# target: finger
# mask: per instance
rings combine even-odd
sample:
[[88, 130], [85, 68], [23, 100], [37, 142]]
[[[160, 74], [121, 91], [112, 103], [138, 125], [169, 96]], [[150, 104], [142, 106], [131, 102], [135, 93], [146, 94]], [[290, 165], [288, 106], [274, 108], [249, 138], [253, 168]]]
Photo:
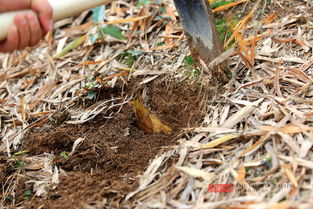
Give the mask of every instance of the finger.
[[35, 13], [33, 12], [29, 12], [27, 15], [27, 19], [29, 24], [30, 32], [30, 43], [29, 41], [30, 46], [35, 46], [40, 40], [42, 36], [42, 32], [39, 21]]
[[44, 33], [45, 34], [53, 29], [52, 12], [52, 8], [48, 1], [44, 0], [32, 0], [32, 4], [31, 8], [38, 13], [40, 23]]
[[0, 13], [17, 10], [27, 9], [31, 8], [31, 0], [0, 0]]
[[8, 33], [7, 38], [4, 42], [0, 43], [0, 52], [8, 52], [12, 51], [16, 49], [18, 49], [19, 45], [19, 35], [17, 27], [14, 25], [9, 29]]
[[30, 31], [29, 26], [27, 20], [27, 18], [25, 14], [16, 14], [14, 22], [18, 29], [19, 37], [19, 49], [24, 49], [25, 47], [29, 46], [30, 42]]

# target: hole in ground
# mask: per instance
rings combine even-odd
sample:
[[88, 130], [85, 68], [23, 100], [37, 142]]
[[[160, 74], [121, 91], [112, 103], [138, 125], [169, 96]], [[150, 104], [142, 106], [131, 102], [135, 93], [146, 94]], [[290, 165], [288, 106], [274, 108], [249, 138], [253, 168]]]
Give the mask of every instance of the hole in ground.
[[[138, 185], [136, 176], [145, 170], [151, 159], [176, 143], [182, 128], [193, 127], [201, 118], [201, 104], [204, 97], [195, 86], [174, 84], [166, 85], [164, 80], [155, 81], [144, 87], [138, 86], [138, 81], [134, 80], [127, 85], [121, 85], [111, 89], [104, 89], [99, 93], [98, 100], [106, 100], [118, 96], [133, 95], [137, 97], [144, 94], [144, 100], [150, 110], [175, 131], [172, 135], [158, 134], [147, 134], [137, 128], [135, 115], [130, 104], [124, 105], [119, 114], [112, 119], [105, 119], [100, 115], [90, 122], [78, 125], [62, 125], [42, 130], [35, 129], [30, 132], [26, 138], [23, 149], [30, 151], [30, 155], [36, 155], [44, 153], [55, 153], [54, 163], [67, 172], [67, 176], [61, 176], [61, 182], [54, 191], [50, 191], [47, 199], [34, 198], [23, 203], [26, 208], [36, 208], [43, 204], [47, 208], [71, 208], [79, 207], [83, 203], [91, 204], [98, 200], [108, 199], [110, 205], [118, 204], [124, 195], [136, 189]], [[75, 154], [66, 159], [60, 156], [63, 151], [70, 152], [72, 148], [74, 141], [81, 137], [85, 138], [84, 142], [76, 149]]]

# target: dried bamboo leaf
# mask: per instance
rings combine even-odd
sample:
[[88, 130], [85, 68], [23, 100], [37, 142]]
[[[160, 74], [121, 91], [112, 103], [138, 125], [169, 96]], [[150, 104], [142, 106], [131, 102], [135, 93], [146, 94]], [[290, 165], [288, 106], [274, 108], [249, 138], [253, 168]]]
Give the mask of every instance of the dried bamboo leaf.
[[202, 150], [203, 149], [206, 149], [213, 148], [223, 143], [231, 140], [240, 137], [240, 134], [229, 134], [231, 135], [227, 135], [217, 139], [207, 144], [201, 145]]
[[84, 42], [87, 37], [88, 36], [84, 35], [76, 39], [70, 43], [63, 49], [57, 54], [56, 53], [55, 58], [60, 58], [67, 54], [67, 53], [73, 49], [77, 48], [79, 46]]
[[212, 179], [215, 175], [211, 173], [206, 172], [202, 170], [196, 168], [186, 167], [176, 166], [176, 169], [192, 177], [201, 178], [206, 181], [211, 181]]
[[224, 124], [221, 126], [224, 128], [232, 128], [243, 119], [250, 115], [264, 99], [262, 98], [242, 108], [236, 113], [226, 120]]
[[264, 135], [254, 144], [239, 155], [239, 157], [241, 157], [246, 156], [251, 154], [261, 147], [271, 135], [271, 134], [269, 131], [268, 133]]

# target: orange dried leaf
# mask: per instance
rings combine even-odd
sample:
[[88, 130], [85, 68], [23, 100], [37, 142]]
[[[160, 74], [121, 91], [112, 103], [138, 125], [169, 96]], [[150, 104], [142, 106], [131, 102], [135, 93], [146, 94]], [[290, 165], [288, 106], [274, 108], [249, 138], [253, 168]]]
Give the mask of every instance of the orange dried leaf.
[[287, 126], [276, 128], [277, 127], [267, 126], [259, 126], [260, 131], [261, 130], [270, 132], [271, 131], [281, 132], [287, 134], [294, 134], [309, 131], [313, 131], [313, 127], [305, 126], [301, 127], [301, 128], [296, 126], [288, 125]]
[[257, 39], [256, 35], [252, 40], [250, 54], [250, 61], [252, 65], [253, 66], [254, 66], [255, 58], [255, 50]]
[[277, 42], [280, 43], [289, 43], [291, 42], [297, 44], [301, 46], [311, 47], [311, 46], [303, 41], [295, 39], [296, 38], [278, 38], [274, 37], [273, 39], [272, 37], [272, 40]]
[[273, 23], [272, 22], [277, 16], [277, 14], [273, 14], [268, 16], [267, 17], [260, 21], [261, 22], [263, 22], [267, 24]]
[[110, 60], [108, 59], [100, 59], [102, 60], [94, 61], [89, 61], [82, 63], [79, 64], [79, 66], [84, 66], [89, 65], [96, 64]]
[[277, 42], [280, 43], [286, 43], [293, 42], [297, 39], [291, 38], [279, 38], [273, 37], [272, 40]]
[[74, 26], [70, 28], [65, 29], [63, 30], [67, 32], [78, 31], [86, 31], [92, 26], [93, 22], [88, 22], [82, 25], [76, 26]]
[[303, 72], [297, 69], [288, 67], [287, 68], [291, 73], [292, 74], [297, 78], [300, 80], [305, 81], [303, 82], [308, 82], [312, 80]]
[[246, 170], [244, 166], [243, 166], [241, 167], [240, 167], [238, 171], [238, 175], [236, 179], [237, 180], [239, 184], [244, 184], [245, 182]]
[[47, 121], [48, 123], [48, 117], [45, 117], [41, 119], [36, 122], [33, 123], [30, 127], [30, 128], [37, 127], [41, 127], [46, 124]]
[[240, 51], [238, 51], [239, 56], [241, 57], [245, 64], [248, 69], [251, 69], [253, 67], [251, 63], [250, 62], [249, 58], [246, 56]]
[[270, 209], [297, 209], [294, 207], [290, 207], [290, 203], [288, 201], [284, 201], [273, 205], [267, 208]]
[[235, 34], [235, 37], [237, 40], [238, 41], [240, 50], [245, 57], [249, 57], [248, 49], [247, 48], [244, 42], [243, 41], [243, 34], [239, 32]]
[[200, 146], [202, 147], [200, 148], [204, 149], [208, 149], [213, 148], [223, 143], [239, 137], [241, 136], [238, 134], [230, 134], [225, 136], [224, 136], [208, 143]]
[[248, 1], [250, 0], [239, 0], [241, 1], [231, 3], [218, 7], [212, 11], [215, 13], [218, 12], [225, 10], [229, 8]]
[[26, 105], [24, 97], [23, 96], [20, 100], [21, 105], [20, 103], [21, 109], [21, 113], [23, 121], [27, 120], [26, 119]]
[[156, 51], [154, 50], [159, 50], [172, 48], [172, 46], [159, 46], [155, 47], [152, 47], [151, 50]]
[[139, 128], [143, 130], [144, 132], [149, 133], [160, 133], [162, 132], [166, 134], [170, 134], [172, 133], [172, 129], [168, 126], [163, 123], [145, 107], [139, 100], [135, 100], [133, 103], [134, 111], [136, 115], [138, 123]]
[[[272, 33], [272, 31], [270, 30], [268, 30], [266, 31], [261, 34], [255, 36], [249, 37], [243, 40], [243, 42], [247, 45], [249, 45], [252, 40], [253, 42], [253, 39], [256, 39], [256, 42], [262, 39], [263, 38], [265, 38], [271, 35]], [[236, 43], [238, 42], [237, 40]]]
[[37, 171], [43, 169], [44, 167], [44, 163], [40, 162], [33, 162], [29, 164], [27, 166], [26, 164], [24, 168], [27, 170]]
[[262, 146], [265, 142], [271, 135], [271, 134], [269, 131], [268, 133], [264, 135], [255, 143], [251, 146], [249, 147], [239, 155], [239, 159], [240, 158], [256, 150]]
[[234, 29], [234, 31], [232, 35], [224, 45], [224, 47], [227, 47], [230, 43], [235, 37], [236, 34], [241, 30], [245, 28], [247, 23], [250, 19], [256, 10], [259, 4], [260, 3], [256, 3], [253, 8], [245, 18], [244, 18], [240, 21], [238, 23]]
[[312, 117], [313, 116], [313, 112], [308, 113], [304, 114], [305, 116], [309, 116]]
[[22, 122], [18, 120], [14, 120], [10, 126], [8, 127], [14, 127], [21, 126], [24, 124]]
[[[174, 31], [172, 21], [170, 21], [166, 24], [165, 35], [171, 35]], [[171, 38], [169, 38], [165, 40], [165, 45], [169, 47], [173, 45], [173, 39]]]
[[25, 60], [25, 59], [29, 53], [29, 50], [28, 50], [20, 56], [15, 60], [13, 65], [16, 65], [20, 63], [21, 61]]
[[281, 163], [281, 165], [289, 180], [295, 187], [299, 187], [297, 180], [292, 171], [292, 169], [290, 164], [287, 164]]
[[101, 79], [102, 78], [97, 77], [96, 79], [99, 83], [104, 84], [104, 81], [110, 80], [116, 77], [120, 77], [125, 76], [129, 74], [129, 72], [120, 72], [122, 73], [117, 73], [106, 77]]
[[21, 77], [30, 73], [31, 72], [30, 69], [27, 69], [16, 73], [10, 74], [9, 74], [7, 78], [9, 79]]
[[107, 24], [114, 24], [125, 23], [136, 22], [147, 18], [151, 15], [147, 15], [138, 17], [124, 18], [118, 19], [111, 21], [105, 23]]

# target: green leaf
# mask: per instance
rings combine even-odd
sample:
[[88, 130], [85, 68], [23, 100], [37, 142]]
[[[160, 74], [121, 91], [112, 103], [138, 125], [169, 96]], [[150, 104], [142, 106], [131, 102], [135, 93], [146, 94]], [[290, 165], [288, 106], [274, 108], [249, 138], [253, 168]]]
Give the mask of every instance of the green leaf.
[[13, 154], [15, 156], [27, 154], [29, 151], [30, 150], [22, 150], [24, 151], [20, 151]]
[[217, 9], [215, 8], [226, 5], [230, 3], [234, 2], [234, 0], [221, 0], [219, 1], [214, 2], [211, 4], [211, 8], [213, 9]]
[[103, 4], [102, 6], [95, 8], [91, 11], [93, 12], [92, 19], [94, 23], [95, 21], [95, 23], [103, 21], [103, 20], [105, 16], [105, 7]]
[[104, 34], [106, 34], [118, 39], [123, 40], [127, 39], [126, 38], [126, 37], [122, 35], [122, 31], [117, 27], [113, 25], [108, 25], [106, 26], [102, 28], [101, 27], [101, 32]]
[[89, 81], [93, 81], [97, 78], [94, 76], [88, 76], [88, 78], [87, 78]]
[[144, 53], [142, 51], [134, 50], [130, 50], [126, 52], [128, 53], [132, 56], [138, 56]]
[[157, 46], [164, 46], [166, 44], [163, 42], [159, 42], [158, 41]]
[[24, 162], [20, 161], [21, 160], [17, 160], [13, 163], [13, 167], [16, 168], [23, 168], [24, 166]]
[[23, 195], [28, 196], [32, 196], [33, 194], [31, 190], [26, 190]]
[[85, 40], [87, 36], [85, 35], [83, 36], [82, 36], [69, 43], [63, 50], [56, 55], [55, 54], [55, 58], [59, 58], [65, 55], [70, 51], [73, 49], [74, 49], [81, 45]]
[[195, 69], [191, 72], [195, 75], [200, 75], [201, 73], [202, 72], [198, 69]]
[[92, 91], [90, 91], [89, 93], [88, 91], [87, 97], [89, 100], [93, 99], [95, 97], [96, 93]]
[[85, 84], [85, 88], [90, 89], [95, 87], [97, 85], [94, 83], [89, 83], [91, 82]]
[[93, 44], [97, 41], [98, 37], [99, 37], [98, 34], [94, 34], [96, 35], [93, 35], [90, 37], [89, 38], [90, 43]]
[[150, 2], [150, 0], [139, 0], [139, 1], [136, 7], [139, 8], [142, 6], [149, 6]]
[[190, 54], [189, 56], [186, 56], [184, 60], [187, 65], [190, 66], [194, 66], [195, 65], [194, 62], [193, 58]]
[[30, 199], [30, 196], [34, 195], [33, 194], [31, 190], [26, 190], [23, 194], [24, 197], [22, 198], [25, 200]]
[[60, 156], [66, 159], [68, 158], [68, 155], [64, 150], [61, 154], [60, 152]]

